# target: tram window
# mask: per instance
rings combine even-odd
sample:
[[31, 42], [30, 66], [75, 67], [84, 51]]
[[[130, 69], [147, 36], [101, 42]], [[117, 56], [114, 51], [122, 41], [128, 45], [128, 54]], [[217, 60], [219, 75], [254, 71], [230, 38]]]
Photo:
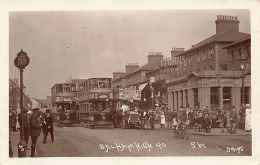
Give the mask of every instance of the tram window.
[[90, 88], [98, 88], [98, 83], [97, 79], [91, 79], [90, 82]]
[[63, 88], [61, 84], [58, 84], [58, 92], [63, 92]]

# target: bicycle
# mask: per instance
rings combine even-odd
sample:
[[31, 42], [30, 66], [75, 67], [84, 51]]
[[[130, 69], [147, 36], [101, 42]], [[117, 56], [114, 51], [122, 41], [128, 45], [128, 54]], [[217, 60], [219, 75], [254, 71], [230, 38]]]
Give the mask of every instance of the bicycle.
[[181, 121], [178, 127], [178, 129], [174, 128], [175, 136], [175, 137], [187, 140], [189, 137], [190, 133], [189, 124], [189, 120], [185, 121], [186, 122], [182, 121]]

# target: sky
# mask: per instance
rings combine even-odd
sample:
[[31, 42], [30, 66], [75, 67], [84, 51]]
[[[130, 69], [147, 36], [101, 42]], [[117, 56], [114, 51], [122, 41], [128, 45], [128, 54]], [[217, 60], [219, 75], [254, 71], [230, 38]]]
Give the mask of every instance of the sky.
[[22, 49], [27, 52], [30, 59], [30, 64], [24, 69], [24, 84], [26, 87], [26, 93], [32, 98], [46, 98], [47, 95], [51, 95], [51, 87], [55, 84], [64, 82], [70, 77], [76, 79], [85, 79], [93, 77], [112, 77], [112, 73], [116, 71], [125, 71], [125, 65], [128, 63], [137, 63], [141, 66], [148, 62], [147, 55], [151, 52], [161, 52], [166, 57], [170, 57], [170, 52], [173, 47], [184, 48], [187, 50], [193, 45], [215, 34], [216, 30], [215, 22], [218, 15], [225, 15], [238, 16], [240, 32], [250, 33], [250, 14], [249, 10], [138, 10], [120, 10], [110, 10], [106, 11], [61, 11], [9, 12], [9, 78], [19, 78], [19, 71], [14, 65], [14, 60], [18, 52]]

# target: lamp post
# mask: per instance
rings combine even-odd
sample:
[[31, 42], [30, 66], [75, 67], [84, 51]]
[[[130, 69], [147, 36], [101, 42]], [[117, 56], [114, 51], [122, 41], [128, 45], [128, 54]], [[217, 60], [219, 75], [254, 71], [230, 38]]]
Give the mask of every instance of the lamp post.
[[151, 110], [154, 111], [154, 89], [152, 85], [155, 81], [155, 77], [150, 77], [150, 82], [149, 83], [151, 91]]
[[241, 72], [242, 85], [242, 89], [241, 94], [242, 92], [241, 104], [242, 104], [241, 108], [240, 117], [239, 124], [239, 128], [244, 129], [245, 127], [245, 87], [244, 83], [245, 75], [244, 71], [246, 70], [246, 62], [247, 60], [244, 55], [242, 55], [240, 61], [239, 59], [240, 63], [240, 69], [242, 73]]
[[24, 139], [24, 116], [23, 99], [23, 91], [24, 87], [23, 82], [23, 69], [29, 64], [30, 60], [30, 59], [27, 54], [27, 53], [23, 51], [23, 48], [17, 55], [17, 56], [14, 61], [15, 66], [20, 70], [20, 99], [21, 117], [21, 133], [20, 140], [18, 144], [18, 157], [26, 157], [27, 144], [26, 143]]

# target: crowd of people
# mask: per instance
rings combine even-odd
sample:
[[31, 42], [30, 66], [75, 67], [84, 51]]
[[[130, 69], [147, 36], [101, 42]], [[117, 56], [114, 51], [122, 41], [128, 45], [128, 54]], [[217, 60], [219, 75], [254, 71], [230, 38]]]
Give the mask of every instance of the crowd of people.
[[[169, 109], [165, 106], [155, 108], [155, 112], [152, 112], [154, 116], [155, 124], [160, 124], [160, 127], [166, 129], [178, 129], [179, 122], [188, 122], [189, 127], [195, 131], [200, 132], [206, 132], [210, 133], [212, 128], [221, 128], [221, 133], [228, 132], [234, 134], [236, 133], [238, 126], [239, 114], [241, 117], [242, 109], [238, 112], [233, 104], [230, 111], [226, 111], [222, 108], [223, 109], [219, 108], [213, 111], [210, 111], [208, 105], [204, 108], [200, 108], [196, 106], [195, 108], [186, 108], [181, 106], [178, 110], [174, 109], [174, 110]], [[245, 108], [245, 131], [251, 131], [251, 111], [250, 106], [248, 103]], [[143, 111], [147, 111], [146, 116], [147, 120], [151, 114], [151, 110], [141, 110], [140, 115], [143, 116]], [[229, 125], [229, 127], [226, 126]]]
[[[54, 140], [54, 136], [53, 131], [54, 133], [53, 126], [54, 118], [52, 114], [50, 113], [50, 109], [46, 109], [45, 113], [39, 110], [41, 109], [37, 108], [32, 108], [32, 112], [28, 112], [28, 110], [24, 108], [23, 111], [24, 114], [19, 113], [17, 116], [12, 113], [9, 114], [9, 133], [11, 132], [15, 132], [16, 130], [16, 122], [18, 121], [20, 128], [19, 127], [20, 133], [20, 139], [22, 136], [22, 131], [21, 131], [23, 128], [23, 135], [26, 145], [26, 150], [31, 150], [31, 157], [35, 157], [36, 155], [36, 146], [37, 140], [41, 133], [42, 131], [44, 135], [42, 143], [46, 143], [46, 140], [49, 132], [51, 135], [51, 141], [53, 144]], [[13, 158], [12, 142], [11, 144], [10, 135], [9, 137], [9, 156]], [[29, 136], [31, 137], [31, 148], [28, 146]], [[23, 120], [23, 125], [22, 123]]]

